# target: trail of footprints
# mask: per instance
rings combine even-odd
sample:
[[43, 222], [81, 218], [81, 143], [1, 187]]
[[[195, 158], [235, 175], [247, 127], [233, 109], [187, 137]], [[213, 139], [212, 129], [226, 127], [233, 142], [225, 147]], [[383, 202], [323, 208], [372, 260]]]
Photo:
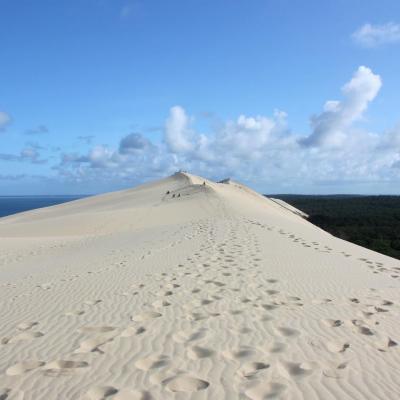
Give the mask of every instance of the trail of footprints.
[[[63, 278], [52, 281], [42, 283], [38, 283], [27, 291], [11, 297], [11, 301], [14, 301], [21, 297], [27, 296], [31, 296], [35, 290], [52, 290], [57, 288], [57, 286], [83, 278], [87, 275], [94, 274], [101, 274], [110, 272], [114, 268], [127, 267], [127, 257], [120, 254], [116, 251], [112, 251], [111, 255], [118, 256], [112, 258], [115, 260], [110, 262], [110, 266], [103, 268], [96, 269], [96, 271], [87, 271], [86, 274], [70, 274], [67, 267], [66, 270], [66, 274]], [[193, 230], [193, 223], [181, 225], [175, 232], [168, 232], [167, 242], [164, 246], [160, 246], [160, 243], [153, 241], [148, 241], [144, 243], [144, 248], [152, 248], [153, 250], [149, 251], [149, 250], [137, 257], [133, 257], [133, 260], [143, 260], [154, 255], [159, 252], [161, 252], [168, 248], [177, 246], [189, 240], [195, 239], [202, 231]], [[18, 284], [14, 283], [6, 282], [0, 285], [1, 286], [8, 289], [14, 289], [18, 288]], [[31, 274], [22, 279], [28, 281], [33, 278]], [[63, 243], [59, 246], [53, 246], [51, 248], [64, 247], [68, 244]], [[83, 244], [90, 243], [91, 239], [90, 237], [84, 241]], [[76, 246], [76, 242], [73, 242], [68, 245]], [[34, 251], [33, 254], [41, 254], [37, 251]], [[79, 316], [85, 312], [81, 310]], [[73, 311], [70, 315], [75, 315]], [[20, 262], [20, 259], [15, 260]], [[121, 262], [121, 256], [123, 257]]]
[[[259, 227], [263, 229], [267, 229], [268, 231], [275, 232], [289, 239], [294, 243], [300, 244], [305, 248], [312, 249], [319, 252], [324, 253], [330, 254], [334, 252], [334, 249], [329, 246], [325, 245], [315, 241], [310, 242], [292, 232], [288, 232], [283, 229], [279, 229], [274, 226], [269, 226], [269, 225], [247, 219], [246, 221], [251, 224]], [[374, 274], [385, 273], [389, 274], [391, 278], [396, 279], [400, 277], [400, 268], [392, 266], [386, 266], [381, 262], [373, 261], [366, 258], [359, 258], [358, 260], [362, 262], [367, 267], [371, 269]], [[338, 252], [347, 258], [352, 257], [352, 255], [344, 251]]]
[[[10, 366], [4, 373], [8, 376], [17, 377], [29, 373], [40, 373], [48, 377], [70, 376], [85, 373], [94, 361], [89, 362], [82, 359], [88, 352], [106, 356], [116, 338], [131, 340], [151, 334], [152, 323], [165, 317], [167, 308], [181, 303], [181, 312], [178, 317], [188, 322], [190, 327], [171, 333], [170, 338], [174, 346], [181, 346], [184, 350], [185, 357], [192, 362], [201, 362], [205, 359], [221, 360], [236, 367], [232, 381], [247, 398], [256, 400], [277, 397], [291, 388], [289, 382], [301, 380], [318, 373], [330, 378], [339, 379], [344, 376], [350, 361], [345, 357], [353, 345], [348, 341], [329, 341], [325, 343], [309, 343], [313, 347], [344, 359], [323, 364], [308, 360], [287, 360], [284, 352], [303, 335], [301, 330], [286, 325], [275, 319], [273, 312], [283, 306], [297, 313], [304, 307], [328, 304], [336, 299], [317, 299], [307, 304], [295, 294], [280, 293], [279, 280], [266, 274], [261, 267], [261, 245], [251, 228], [255, 225], [271, 231], [275, 229], [251, 220], [236, 220], [231, 218], [225, 240], [219, 239], [217, 229], [212, 221], [200, 221], [191, 235], [187, 233], [186, 240], [202, 235], [205, 239], [199, 250], [186, 259], [186, 263], [180, 264], [170, 271], [152, 275], [151, 280], [132, 283], [130, 296], [145, 291], [154, 299], [146, 303], [141, 311], [132, 314], [126, 326], [82, 326], [77, 332], [82, 339], [73, 353], [57, 360], [26, 360]], [[381, 299], [376, 290], [371, 289], [371, 296], [365, 299], [351, 298], [347, 300], [355, 309], [356, 318], [348, 321], [331, 319], [321, 321], [321, 325], [330, 330], [349, 329], [364, 338], [373, 340], [368, 343], [381, 352], [389, 351], [398, 346], [396, 340], [379, 336], [379, 322], [375, 317], [394, 312], [395, 305], [391, 300]], [[213, 384], [205, 377], [180, 370], [166, 354], [154, 354], [134, 361], [131, 367], [149, 376], [150, 383], [160, 385], [167, 393], [205, 391]], [[238, 338], [243, 337], [257, 329], [265, 339], [264, 344], [254, 346], [246, 344], [218, 351], [208, 345], [212, 336], [217, 334], [210, 322], [217, 319], [224, 332], [229, 328], [229, 334]], [[150, 392], [133, 388], [117, 388], [106, 385], [99, 386], [94, 385], [81, 395], [83, 399], [96, 400], [108, 398], [117, 399], [153, 399]], [[23, 340], [36, 340], [45, 334], [41, 331], [39, 322], [26, 322], [16, 326], [16, 335], [1, 339], [1, 345], [12, 345]], [[80, 308], [64, 312], [66, 317], [80, 317], [88, 307], [96, 307], [103, 300], [91, 299], [84, 302]], [[278, 234], [284, 235], [306, 247], [314, 246], [318, 251], [331, 252], [331, 248], [314, 243], [309, 244], [292, 234], [279, 229]], [[240, 314], [251, 311], [254, 324], [246, 326], [240, 323]], [[0, 389], [0, 399], [6, 400], [12, 389]], [[246, 230], [246, 235], [237, 235], [239, 225]], [[272, 369], [276, 370], [272, 379], [269, 374]]]

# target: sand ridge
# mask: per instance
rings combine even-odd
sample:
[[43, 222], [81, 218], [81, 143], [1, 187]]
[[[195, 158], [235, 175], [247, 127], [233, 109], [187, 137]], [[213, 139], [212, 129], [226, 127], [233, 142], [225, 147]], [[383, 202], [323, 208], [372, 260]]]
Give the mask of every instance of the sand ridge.
[[216, 183], [189, 174], [179, 173], [163, 180], [126, 191], [108, 194], [0, 220], [1, 252], [0, 268], [1, 302], [0, 349], [0, 399], [7, 399], [296, 399], [397, 399], [400, 388], [396, 373], [400, 363], [399, 313], [400, 309], [399, 280], [400, 262], [333, 237], [310, 224], [294, 210], [263, 197], [236, 182]]

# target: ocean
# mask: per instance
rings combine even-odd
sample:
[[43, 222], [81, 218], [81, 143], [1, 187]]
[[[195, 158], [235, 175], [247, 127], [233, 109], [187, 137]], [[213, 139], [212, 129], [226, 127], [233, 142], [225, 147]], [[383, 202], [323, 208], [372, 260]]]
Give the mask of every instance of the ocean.
[[0, 217], [4, 217], [10, 215], [34, 209], [55, 205], [79, 199], [88, 196], [80, 195], [56, 195], [50, 196], [43, 195], [39, 196], [0, 196]]

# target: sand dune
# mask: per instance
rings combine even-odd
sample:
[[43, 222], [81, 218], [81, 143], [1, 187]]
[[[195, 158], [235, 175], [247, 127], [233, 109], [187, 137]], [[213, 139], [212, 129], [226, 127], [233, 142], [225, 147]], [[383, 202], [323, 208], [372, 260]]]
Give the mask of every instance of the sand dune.
[[168, 178], [129, 190], [102, 195], [0, 219], [0, 399], [114, 399], [361, 399], [399, 399], [400, 387], [397, 371], [400, 366], [400, 262], [396, 260], [335, 238], [307, 222], [299, 211], [282, 202], [266, 198], [236, 182], [215, 183], [186, 173], [178, 173]]

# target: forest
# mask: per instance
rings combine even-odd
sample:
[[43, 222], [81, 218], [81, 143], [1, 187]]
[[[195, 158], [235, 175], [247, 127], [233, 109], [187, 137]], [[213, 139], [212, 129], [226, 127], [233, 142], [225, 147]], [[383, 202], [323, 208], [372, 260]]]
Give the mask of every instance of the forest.
[[389, 196], [385, 195], [373, 196], [343, 195], [281, 195], [267, 196], [281, 199], [309, 215], [309, 221], [319, 227], [340, 238], [395, 258], [400, 259], [400, 196]]

